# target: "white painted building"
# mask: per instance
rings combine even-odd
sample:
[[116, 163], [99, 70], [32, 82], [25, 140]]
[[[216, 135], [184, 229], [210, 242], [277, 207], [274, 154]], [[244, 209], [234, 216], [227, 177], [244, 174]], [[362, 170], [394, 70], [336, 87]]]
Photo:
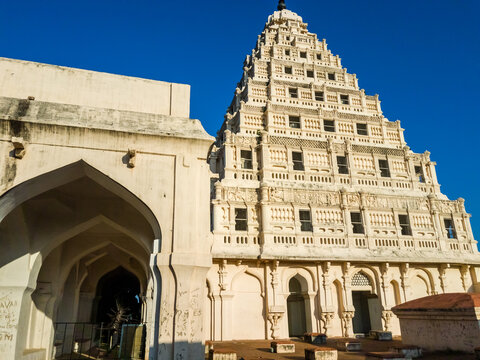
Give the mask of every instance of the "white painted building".
[[208, 339], [216, 340], [272, 338], [284, 338], [310, 332], [325, 332], [331, 336], [344, 336], [384, 329], [399, 335], [399, 323], [390, 309], [401, 302], [436, 293], [475, 291], [477, 287], [479, 257], [463, 199], [450, 200], [441, 192], [430, 153], [416, 154], [408, 147], [399, 121], [391, 122], [383, 115], [378, 95], [368, 95], [359, 87], [357, 77], [342, 67], [340, 58], [328, 51], [327, 43], [308, 31], [301, 17], [290, 11], [280, 1], [279, 10], [270, 16], [251, 54], [245, 58], [243, 74], [209, 157], [212, 171], [216, 174], [212, 182], [213, 242], [212, 252], [214, 263], [208, 274], [207, 287], [209, 316], [205, 324]]
[[378, 96], [370, 96], [358, 87], [356, 76], [346, 72], [341, 63], [307, 27], [300, 16], [284, 8], [282, 0], [277, 11], [270, 16], [254, 50], [245, 60], [244, 72], [215, 143], [197, 120], [189, 119], [189, 86], [10, 59], [0, 58], [0, 359], [47, 360], [74, 352], [88, 355], [113, 337], [108, 313], [120, 303], [128, 307], [129, 322], [144, 333], [146, 360], [199, 359], [204, 355], [204, 340], [265, 339], [294, 336], [312, 331], [340, 337], [385, 328], [399, 334], [399, 323], [390, 309], [397, 304], [429, 294], [478, 291], [480, 259], [462, 198], [451, 202], [441, 192], [429, 153], [415, 154], [406, 145], [399, 122], [390, 122], [382, 114]]

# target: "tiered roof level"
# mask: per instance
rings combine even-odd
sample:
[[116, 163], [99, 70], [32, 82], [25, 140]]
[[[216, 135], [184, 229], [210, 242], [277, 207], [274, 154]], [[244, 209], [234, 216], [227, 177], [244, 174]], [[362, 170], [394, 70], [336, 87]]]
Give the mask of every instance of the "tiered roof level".
[[340, 58], [329, 51], [326, 42], [307, 30], [307, 24], [295, 13], [279, 5], [279, 10], [270, 16], [252, 52], [244, 61], [243, 73], [210, 156], [211, 168], [214, 174], [212, 193], [214, 243], [213, 250], [214, 258], [329, 260], [405, 261], [416, 262], [435, 261], [465, 263], [477, 258], [477, 248], [462, 198], [451, 202], [441, 193], [435, 170], [435, 162], [431, 161], [429, 152], [418, 154], [412, 152], [405, 142], [400, 121], [391, 122], [383, 115], [378, 95], [366, 95], [364, 90], [359, 88], [357, 77], [342, 67]]

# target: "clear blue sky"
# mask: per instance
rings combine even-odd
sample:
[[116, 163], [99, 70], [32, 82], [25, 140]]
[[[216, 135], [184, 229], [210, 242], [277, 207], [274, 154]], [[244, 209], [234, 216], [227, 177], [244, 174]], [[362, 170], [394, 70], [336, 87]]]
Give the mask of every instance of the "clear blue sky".
[[[480, 0], [419, 0], [415, 1], [365, 0], [324, 1], [320, 0], [286, 0], [288, 8], [300, 14], [309, 25], [309, 30], [326, 39], [333, 54], [339, 54], [350, 73], [356, 73], [361, 87], [369, 94], [379, 93], [385, 116], [391, 120], [401, 119], [409, 146], [416, 152], [431, 151], [432, 160], [438, 162], [437, 171], [443, 192], [453, 199], [464, 196], [468, 212], [473, 214], [472, 223], [476, 239], [480, 241], [480, 90]], [[76, 0], [20, 1], [0, 0], [0, 56], [188, 84], [192, 85], [191, 116], [200, 119], [209, 133], [213, 135], [220, 126], [237, 82], [240, 78], [245, 55], [251, 52], [269, 14], [276, 10], [277, 0], [230, 0], [222, 1], [180, 0], [174, 1], [156, 0]]]

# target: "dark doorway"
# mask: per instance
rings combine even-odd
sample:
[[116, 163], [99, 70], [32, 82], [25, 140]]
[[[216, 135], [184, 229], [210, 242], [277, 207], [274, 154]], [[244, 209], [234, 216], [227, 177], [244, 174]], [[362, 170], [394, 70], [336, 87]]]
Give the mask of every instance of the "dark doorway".
[[111, 315], [122, 308], [129, 323], [141, 323], [141, 309], [140, 284], [137, 277], [122, 267], [119, 267], [105, 275], [99, 280], [96, 291], [96, 307], [94, 304], [92, 315], [92, 322], [108, 324], [112, 321]]
[[369, 304], [368, 300], [370, 296], [370, 291], [352, 291], [352, 295], [353, 305], [355, 309], [355, 313], [353, 319], [353, 330], [355, 334], [360, 333], [367, 334], [371, 329], [371, 324], [370, 317]]
[[289, 281], [289, 290], [290, 294], [287, 299], [287, 311], [288, 317], [289, 335], [290, 337], [299, 336], [303, 336], [304, 333], [307, 332], [306, 327], [306, 322], [305, 299], [302, 290], [301, 285], [299, 280], [294, 277]]

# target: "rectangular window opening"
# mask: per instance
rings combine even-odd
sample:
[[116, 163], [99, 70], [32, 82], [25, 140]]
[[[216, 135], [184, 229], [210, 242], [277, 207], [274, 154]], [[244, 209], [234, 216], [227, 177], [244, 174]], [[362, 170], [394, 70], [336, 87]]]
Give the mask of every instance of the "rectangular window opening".
[[391, 176], [389, 168], [388, 160], [384, 159], [378, 159], [379, 167], [381, 173], [381, 177], [391, 177]]
[[292, 74], [292, 67], [285, 66], [284, 70], [285, 74]]
[[420, 183], [425, 183], [425, 179], [422, 166], [415, 166], [415, 175], [418, 179]]
[[312, 70], [307, 70], [307, 77], [312, 78], [314, 78], [314, 71]]
[[322, 91], [315, 91], [315, 100], [318, 101], [324, 101], [324, 92]]
[[324, 131], [331, 132], [335, 132], [335, 124], [334, 120], [324, 120]]
[[409, 236], [413, 234], [412, 233], [408, 215], [403, 214], [399, 214], [398, 216], [401, 229], [401, 234]]
[[238, 231], [247, 231], [247, 209], [243, 208], [235, 208], [235, 230]]
[[298, 98], [298, 89], [294, 88], [289, 88], [289, 94], [291, 98]]
[[368, 134], [367, 124], [363, 123], [357, 123], [356, 125], [357, 133], [358, 135], [362, 135], [367, 136]]
[[364, 228], [361, 213], [359, 212], [352, 212], [350, 213], [351, 217], [351, 222], [353, 230], [353, 233], [358, 234], [364, 234]]
[[285, 55], [288, 56], [290, 56], [290, 50], [286, 49], [285, 51]]
[[292, 128], [299, 128], [301, 127], [300, 118], [299, 116], [289, 116], [289, 126]]
[[241, 150], [241, 163], [242, 169], [253, 169], [252, 160], [252, 151], [248, 150]]
[[338, 170], [339, 174], [349, 174], [348, 164], [347, 157], [345, 156], [337, 156], [337, 162]]
[[302, 152], [292, 152], [293, 170], [302, 171], [304, 170], [303, 159]]
[[444, 219], [444, 223], [447, 236], [447, 238], [452, 239], [456, 239], [457, 237], [455, 229], [453, 220], [451, 219]]
[[347, 95], [340, 95], [340, 100], [341, 104], [343, 104], [348, 105], [349, 103], [349, 96]]
[[335, 73], [328, 73], [328, 80], [334, 80], [332, 81], [336, 80], [336, 78]]
[[300, 57], [303, 58], [307, 58], [307, 52], [300, 52]]
[[301, 226], [301, 231], [310, 232], [314, 231], [313, 230], [313, 228], [311, 218], [311, 214], [309, 210], [299, 210], [299, 215]]
[[322, 54], [317, 54], [316, 56], [317, 60], [322, 60]]

